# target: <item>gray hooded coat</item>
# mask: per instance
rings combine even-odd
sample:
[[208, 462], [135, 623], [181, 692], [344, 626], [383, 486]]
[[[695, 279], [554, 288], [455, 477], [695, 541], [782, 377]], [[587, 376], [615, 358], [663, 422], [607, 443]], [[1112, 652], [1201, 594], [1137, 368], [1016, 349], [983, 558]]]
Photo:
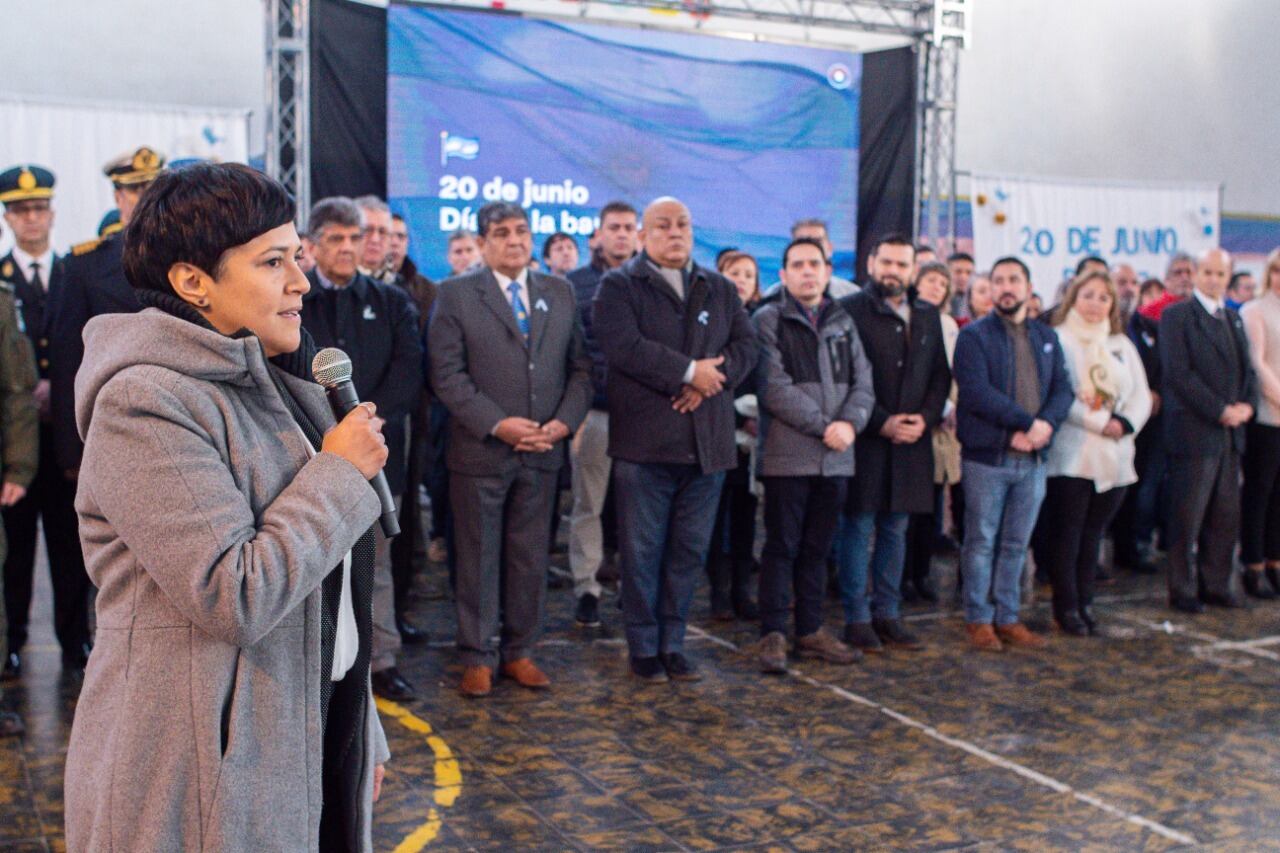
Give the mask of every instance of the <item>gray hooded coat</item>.
[[[95, 318], [85, 328], [86, 355], [76, 381], [76, 419], [85, 447], [76, 502], [87, 569], [97, 588], [97, 634], [72, 728], [65, 778], [67, 848], [77, 851], [318, 850], [321, 806], [320, 627], [320, 584], [380, 513], [377, 495], [354, 466], [330, 452], [308, 457], [305, 439], [279, 397], [257, 338], [232, 339], [155, 309]], [[372, 699], [366, 729], [361, 826], [364, 850], [371, 849], [372, 767], [389, 756]], [[334, 421], [320, 386], [280, 372], [288, 389], [314, 422], [326, 428]]]

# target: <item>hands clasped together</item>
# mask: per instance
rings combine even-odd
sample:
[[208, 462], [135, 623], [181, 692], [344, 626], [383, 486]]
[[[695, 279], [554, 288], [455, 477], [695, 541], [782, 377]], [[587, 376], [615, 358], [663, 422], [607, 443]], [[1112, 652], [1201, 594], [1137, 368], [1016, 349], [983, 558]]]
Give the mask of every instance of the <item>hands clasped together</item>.
[[499, 422], [494, 431], [495, 436], [510, 445], [518, 452], [543, 453], [550, 451], [556, 444], [570, 436], [570, 429], [561, 421], [553, 419], [541, 425], [529, 419], [520, 417], [508, 417]]

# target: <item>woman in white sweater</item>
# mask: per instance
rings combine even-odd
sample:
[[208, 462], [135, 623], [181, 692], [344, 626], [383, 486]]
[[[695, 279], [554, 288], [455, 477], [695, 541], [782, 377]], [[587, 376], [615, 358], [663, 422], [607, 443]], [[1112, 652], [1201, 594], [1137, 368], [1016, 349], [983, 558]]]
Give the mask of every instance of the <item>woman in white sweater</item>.
[[1048, 478], [1046, 497], [1042, 511], [1050, 522], [1046, 548], [1053, 591], [1053, 608], [1056, 621], [1064, 633], [1079, 636], [1098, 633], [1092, 607], [1094, 579], [1103, 534], [1122, 502], [1127, 486], [1136, 482], [1134, 437], [1150, 416], [1151, 394], [1139, 353], [1124, 332], [1120, 317], [1115, 286], [1106, 272], [1094, 271], [1079, 276], [1071, 285], [1053, 318], [1076, 397], [1068, 416], [1055, 435], [1047, 456]]
[[1280, 589], [1280, 248], [1269, 255], [1263, 277], [1263, 293], [1240, 309], [1261, 391], [1255, 420], [1247, 424], [1242, 497], [1241, 558], [1247, 568], [1243, 576], [1246, 591], [1253, 597], [1265, 599], [1275, 598]]

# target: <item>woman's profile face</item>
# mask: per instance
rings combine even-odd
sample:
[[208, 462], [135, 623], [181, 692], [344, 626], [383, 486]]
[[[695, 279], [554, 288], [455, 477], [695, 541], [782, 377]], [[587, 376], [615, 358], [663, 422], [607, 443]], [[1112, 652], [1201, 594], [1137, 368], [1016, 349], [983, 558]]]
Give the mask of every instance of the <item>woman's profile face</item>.
[[228, 250], [223, 257], [221, 271], [208, 290], [207, 319], [223, 334], [232, 334], [243, 328], [253, 332], [261, 341], [268, 357], [295, 351], [300, 346], [302, 298], [311, 288], [298, 264], [302, 254], [302, 246], [294, 225], [290, 222], [266, 232], [246, 243]]
[[739, 258], [727, 267], [723, 273], [734, 283], [741, 302], [745, 305], [755, 298], [758, 287], [758, 276], [755, 263], [750, 258]]
[[993, 301], [991, 293], [991, 284], [990, 279], [985, 277], [976, 277], [971, 281], [969, 297], [972, 316], [976, 319], [986, 316], [993, 308]]

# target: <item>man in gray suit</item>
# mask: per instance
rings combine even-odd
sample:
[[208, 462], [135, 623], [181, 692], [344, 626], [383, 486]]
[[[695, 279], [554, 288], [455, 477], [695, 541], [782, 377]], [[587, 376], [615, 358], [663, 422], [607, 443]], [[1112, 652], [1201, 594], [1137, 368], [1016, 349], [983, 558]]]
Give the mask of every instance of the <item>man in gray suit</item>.
[[[478, 212], [478, 240], [484, 265], [480, 270], [451, 280], [439, 293], [429, 329], [428, 346], [433, 390], [450, 412], [447, 463], [450, 473], [450, 498], [456, 526], [458, 643], [465, 668], [461, 686], [463, 695], [484, 696], [490, 691], [495, 666], [526, 688], [545, 688], [550, 682], [529, 657], [540, 627], [549, 549], [550, 520], [565, 443], [587, 414], [592, 397], [590, 369], [572, 286], [563, 279], [528, 270], [533, 241], [526, 212], [515, 204], [489, 203]], [[492, 648], [490, 640], [501, 628], [500, 649]]]

